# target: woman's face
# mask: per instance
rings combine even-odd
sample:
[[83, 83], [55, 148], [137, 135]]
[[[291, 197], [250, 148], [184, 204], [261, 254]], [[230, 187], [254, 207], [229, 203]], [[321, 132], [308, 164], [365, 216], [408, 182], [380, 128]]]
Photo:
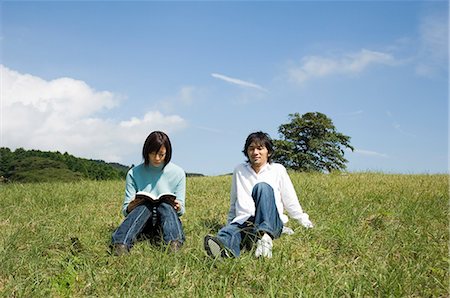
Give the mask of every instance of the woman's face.
[[166, 155], [166, 150], [165, 146], [161, 146], [158, 152], [153, 152], [149, 153], [149, 160], [152, 166], [158, 167], [162, 164], [164, 163]]

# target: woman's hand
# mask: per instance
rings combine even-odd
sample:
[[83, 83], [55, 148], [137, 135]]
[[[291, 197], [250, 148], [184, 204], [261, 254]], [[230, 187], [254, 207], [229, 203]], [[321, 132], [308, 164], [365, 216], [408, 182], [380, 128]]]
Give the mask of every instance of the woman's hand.
[[174, 208], [178, 213], [181, 209], [181, 205], [179, 201], [177, 200], [175, 200], [174, 203], [175, 203], [173, 207], [174, 207]]

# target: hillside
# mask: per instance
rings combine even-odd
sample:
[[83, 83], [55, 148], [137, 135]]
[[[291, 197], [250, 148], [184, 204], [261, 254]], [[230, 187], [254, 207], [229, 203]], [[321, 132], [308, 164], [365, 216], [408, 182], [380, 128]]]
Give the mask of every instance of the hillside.
[[181, 217], [187, 241], [178, 254], [167, 253], [166, 248], [144, 240], [137, 243], [129, 255], [114, 257], [108, 253], [112, 233], [123, 219], [120, 209], [123, 199], [124, 181], [82, 181], [74, 183], [43, 183], [25, 187], [17, 182], [0, 186], [0, 293], [1, 297], [262, 297], [449, 297], [448, 219], [449, 175], [392, 175], [367, 173], [342, 175], [305, 174], [292, 172], [291, 177], [303, 208], [310, 216], [316, 227], [306, 230], [293, 219], [286, 224], [296, 232], [274, 240], [273, 259], [255, 259], [253, 251], [245, 251], [239, 259], [214, 260], [206, 256], [203, 246], [203, 237], [209, 233], [215, 233], [227, 220], [231, 176], [203, 177], [188, 177], [186, 188], [186, 213]]
[[76, 157], [67, 153], [53, 152], [34, 150], [25, 150], [21, 148], [14, 151], [4, 147], [0, 149], [0, 177], [2, 177], [2, 181], [17, 182], [24, 182], [77, 181], [84, 179], [93, 180], [107, 180], [122, 179], [125, 177], [128, 167], [116, 163], [110, 164], [100, 160], [92, 160]]

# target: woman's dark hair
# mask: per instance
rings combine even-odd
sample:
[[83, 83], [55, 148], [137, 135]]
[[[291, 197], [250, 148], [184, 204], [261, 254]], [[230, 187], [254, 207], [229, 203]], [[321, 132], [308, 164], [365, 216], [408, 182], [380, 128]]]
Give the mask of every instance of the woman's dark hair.
[[268, 163], [271, 163], [274, 150], [274, 147], [271, 139], [269, 135], [268, 134], [261, 131], [251, 133], [247, 138], [245, 143], [244, 150], [242, 151], [247, 158], [247, 162], [249, 162], [248, 149], [249, 147], [253, 142], [258, 145], [266, 147], [268, 151]]
[[164, 132], [158, 131], [154, 131], [149, 134], [145, 141], [142, 152], [143, 157], [146, 165], [150, 165], [149, 154], [153, 152], [158, 152], [163, 145], [166, 150], [166, 154], [164, 160], [164, 167], [170, 162], [172, 154], [172, 148], [170, 140], [168, 136]]

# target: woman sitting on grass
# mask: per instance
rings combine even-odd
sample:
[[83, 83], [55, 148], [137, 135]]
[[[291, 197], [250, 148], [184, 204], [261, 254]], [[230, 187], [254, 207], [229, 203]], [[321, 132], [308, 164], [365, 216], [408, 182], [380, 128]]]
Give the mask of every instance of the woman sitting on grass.
[[[134, 167], [128, 171], [126, 178], [125, 198], [122, 207], [122, 212], [125, 216], [124, 220], [112, 236], [112, 253], [116, 255], [127, 254], [139, 236], [145, 236], [153, 239], [159, 237], [174, 252], [180, 249], [185, 239], [182, 224], [179, 218], [185, 211], [185, 199], [186, 177], [184, 170], [171, 162], [172, 150], [171, 142], [165, 133], [158, 131], [154, 131], [147, 137], [142, 150], [144, 163]], [[164, 202], [156, 204], [146, 201], [136, 205], [133, 201], [137, 192], [144, 191], [157, 196], [163, 193], [174, 193], [177, 199], [171, 204]]]

